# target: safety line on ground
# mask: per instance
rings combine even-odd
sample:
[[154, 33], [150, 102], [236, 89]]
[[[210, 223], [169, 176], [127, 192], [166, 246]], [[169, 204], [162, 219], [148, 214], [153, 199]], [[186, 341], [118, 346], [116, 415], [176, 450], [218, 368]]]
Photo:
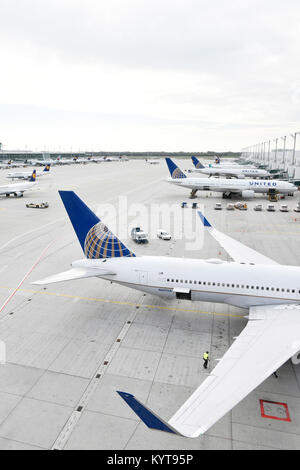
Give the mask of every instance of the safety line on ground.
[[81, 398], [75, 407], [67, 422], [54, 443], [51, 450], [63, 450], [65, 447], [82, 414], [86, 409], [88, 404], [100, 381], [118, 350], [129, 329], [137, 314], [137, 311], [133, 311], [126, 321], [115, 341], [103, 360], [101, 360], [101, 364], [94, 374]]
[[[193, 313], [205, 315], [213, 315], [229, 317], [238, 318], [244, 318], [246, 315], [236, 314], [203, 311], [193, 309], [187, 309], [176, 307], [171, 307], [156, 305], [140, 304], [122, 301], [107, 299], [91, 297], [80, 296], [68, 294], [57, 293], [44, 290], [43, 291], [39, 291], [24, 289], [19, 289], [19, 292], [44, 295], [74, 299], [97, 302], [102, 303], [108, 303], [112, 304], [143, 308], [156, 309], [170, 311], [176, 311], [188, 313]], [[0, 286], [0, 289], [11, 289], [10, 287], [6, 286]]]

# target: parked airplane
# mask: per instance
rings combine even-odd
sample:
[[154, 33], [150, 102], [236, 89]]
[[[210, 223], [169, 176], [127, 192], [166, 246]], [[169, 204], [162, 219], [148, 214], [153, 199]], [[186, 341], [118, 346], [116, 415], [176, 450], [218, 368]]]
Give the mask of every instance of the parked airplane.
[[222, 192], [224, 198], [229, 198], [234, 194], [238, 194], [245, 198], [253, 198], [255, 193], [274, 194], [291, 194], [298, 190], [297, 186], [285, 181], [275, 180], [260, 180], [246, 179], [242, 180], [219, 178], [211, 178], [187, 177], [170, 158], [166, 158], [166, 160], [171, 176], [167, 181], [178, 186], [191, 189], [191, 197], [195, 197], [198, 190], [199, 191], [209, 191]]
[[32, 173], [31, 177], [28, 182], [17, 183], [6, 185], [0, 186], [0, 196], [7, 196], [7, 197], [12, 194], [17, 197], [23, 197], [24, 193], [25, 192], [32, 189], [35, 184], [36, 186], [36, 171], [35, 169]]
[[258, 169], [254, 168], [249, 168], [221, 167], [215, 168], [210, 166], [206, 167], [195, 157], [191, 157], [194, 165], [196, 169], [195, 171], [199, 173], [206, 174], [210, 176], [222, 176], [235, 177], [241, 179], [247, 177], [258, 177], [260, 178], [270, 176], [269, 172], [265, 170]]
[[146, 159], [146, 162], [149, 164], [159, 164], [160, 162], [160, 160], [158, 159]]
[[[12, 173], [8, 173], [5, 178], [9, 178], [13, 180], [16, 179], [26, 180], [30, 180], [32, 176], [32, 172], [16, 172]], [[50, 165], [46, 165], [44, 169], [41, 171], [36, 171], [36, 177], [42, 176], [45, 175], [50, 172]]]
[[167, 423], [144, 406], [131, 394], [124, 392], [117, 392], [148, 426], [155, 429], [194, 438], [204, 433], [221, 418], [300, 349], [300, 290], [298, 281], [300, 274], [300, 267], [280, 265], [275, 261], [261, 254], [213, 228], [200, 211], [199, 215], [205, 228], [229, 254], [233, 262], [212, 259], [204, 260], [150, 256], [136, 257], [81, 200], [73, 191], [58, 191], [62, 200], [86, 258], [72, 263], [72, 269], [35, 282], [40, 285], [70, 280], [97, 277], [145, 292], [171, 299], [186, 299], [195, 301], [218, 302], [249, 309], [249, 323], [223, 357], [206, 380], [205, 380]]

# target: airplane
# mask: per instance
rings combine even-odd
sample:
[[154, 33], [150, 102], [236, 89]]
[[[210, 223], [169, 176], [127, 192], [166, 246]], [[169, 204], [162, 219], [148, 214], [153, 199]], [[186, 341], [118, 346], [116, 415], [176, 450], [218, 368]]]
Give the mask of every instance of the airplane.
[[70, 270], [34, 282], [33, 284], [42, 285], [71, 280], [96, 277], [168, 299], [184, 299], [194, 301], [217, 302], [249, 309], [249, 322], [208, 377], [195, 391], [168, 422], [160, 418], [145, 406], [130, 393], [118, 391], [119, 394], [148, 427], [190, 438], [196, 438], [205, 432], [291, 357], [300, 350], [300, 290], [298, 281], [300, 274], [300, 267], [280, 265], [274, 260], [244, 245], [214, 228], [202, 213], [197, 212], [205, 229], [225, 250], [234, 261], [230, 262], [217, 259], [192, 259], [157, 256], [137, 256], [125, 246], [73, 191], [58, 191], [84, 254], [85, 258], [72, 263]]
[[[32, 172], [16, 172], [12, 173], [8, 173], [5, 178], [9, 178], [13, 180], [15, 179], [28, 180], [32, 177]], [[36, 177], [42, 176], [45, 175], [50, 172], [50, 165], [46, 165], [44, 169], [41, 171], [36, 171]]]
[[25, 192], [32, 189], [35, 184], [36, 186], [36, 171], [35, 169], [32, 173], [31, 177], [28, 182], [17, 183], [5, 185], [0, 186], [0, 196], [9, 196], [12, 194], [17, 197], [23, 197], [24, 193]]
[[146, 162], [149, 164], [159, 164], [160, 162], [160, 160], [158, 159], [146, 159]]
[[196, 169], [194, 171], [211, 176], [222, 176], [235, 177], [241, 179], [247, 177], [266, 177], [271, 175], [265, 170], [253, 168], [218, 167], [218, 168], [210, 166], [206, 167], [195, 157], [191, 157], [194, 165]]
[[193, 199], [196, 195], [197, 191], [208, 191], [223, 192], [223, 198], [230, 198], [235, 194], [241, 195], [244, 198], [254, 198], [256, 193], [261, 193], [270, 195], [279, 194], [292, 194], [299, 189], [293, 184], [285, 181], [275, 180], [265, 180], [245, 179], [241, 180], [237, 179], [215, 178], [211, 178], [187, 177], [170, 158], [165, 158], [171, 175], [166, 181], [181, 187], [191, 189], [191, 196]]

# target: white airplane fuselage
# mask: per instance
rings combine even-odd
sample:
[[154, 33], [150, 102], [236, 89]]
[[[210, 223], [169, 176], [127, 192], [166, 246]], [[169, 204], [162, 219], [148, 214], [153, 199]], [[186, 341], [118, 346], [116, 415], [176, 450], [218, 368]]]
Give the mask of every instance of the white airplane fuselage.
[[0, 186], [0, 196], [12, 194], [19, 196], [23, 195], [24, 192], [29, 190], [34, 186], [36, 185], [36, 182], [21, 182], [23, 183], [18, 183]]
[[261, 178], [266, 177], [270, 174], [265, 170], [256, 169], [230, 168], [213, 168], [208, 167], [204, 168], [198, 168], [194, 170], [195, 172], [208, 175], [217, 176], [221, 175], [222, 176], [231, 176], [239, 178], [257, 177]]
[[300, 268], [292, 266], [272, 265], [257, 265], [243, 264], [218, 260], [201, 260], [145, 256], [146, 257], [120, 258], [113, 258], [105, 260], [89, 260], [85, 259], [73, 262], [72, 267], [99, 267], [115, 273], [97, 276], [99, 277], [135, 289], [165, 298], [186, 298], [193, 301], [218, 302], [244, 308], [264, 305], [294, 303], [300, 303]]
[[274, 190], [279, 193], [284, 194], [294, 193], [298, 188], [291, 183], [285, 181], [275, 180], [234, 179], [236, 180], [221, 178], [197, 178], [192, 177], [188, 178], [180, 178], [176, 179], [168, 178], [167, 181], [175, 185], [196, 190], [209, 190], [219, 192], [235, 192], [237, 193], [245, 191], [253, 191], [256, 193], [267, 193], [271, 190]]

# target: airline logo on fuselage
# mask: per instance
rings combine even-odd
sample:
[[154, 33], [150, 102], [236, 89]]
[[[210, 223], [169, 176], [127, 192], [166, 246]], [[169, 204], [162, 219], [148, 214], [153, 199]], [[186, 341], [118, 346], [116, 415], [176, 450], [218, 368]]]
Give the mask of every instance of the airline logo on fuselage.
[[253, 181], [249, 181], [249, 185], [252, 186], [260, 186], [275, 187], [277, 186], [277, 182], [261, 181], [263, 182]]

